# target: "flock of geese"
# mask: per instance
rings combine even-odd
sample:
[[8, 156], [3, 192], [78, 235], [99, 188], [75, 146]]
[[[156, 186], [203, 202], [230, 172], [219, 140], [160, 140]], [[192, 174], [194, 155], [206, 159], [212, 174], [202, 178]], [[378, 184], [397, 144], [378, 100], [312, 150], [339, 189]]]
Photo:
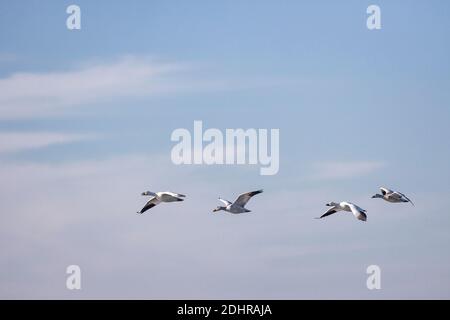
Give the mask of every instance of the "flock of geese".
[[[212, 211], [214, 212], [223, 211], [234, 214], [238, 214], [250, 212], [252, 211], [244, 207], [252, 197], [263, 192], [263, 190], [259, 190], [240, 194], [234, 202], [232, 202], [219, 198], [219, 199], [225, 206], [218, 206]], [[185, 195], [172, 192], [158, 192], [144, 191], [141, 196], [150, 196], [150, 198], [142, 209], [137, 213], [141, 214], [163, 202], [176, 202], [183, 201], [186, 196]], [[350, 202], [343, 201], [339, 203], [333, 202], [327, 203], [326, 206], [330, 207], [326, 212], [315, 219], [320, 219], [341, 211], [351, 212], [358, 220], [365, 221], [367, 220], [366, 210]], [[381, 186], [381, 194], [376, 194], [371, 198], [379, 198], [392, 203], [404, 203], [408, 202], [414, 205], [412, 201], [407, 196], [400, 192], [391, 190]]]

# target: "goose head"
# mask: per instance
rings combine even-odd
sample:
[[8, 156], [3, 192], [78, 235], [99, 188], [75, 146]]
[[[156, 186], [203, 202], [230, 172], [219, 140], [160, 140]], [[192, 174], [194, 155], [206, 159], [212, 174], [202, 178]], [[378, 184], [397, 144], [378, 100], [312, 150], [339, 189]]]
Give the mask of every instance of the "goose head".
[[227, 207], [220, 206], [216, 207], [213, 211], [213, 212], [222, 211], [220, 210], [225, 210], [226, 208]]
[[331, 207], [334, 206], [338, 206], [339, 204], [335, 202], [330, 202], [325, 205]]
[[372, 198], [384, 198], [383, 195], [379, 194], [376, 194], [371, 197]]

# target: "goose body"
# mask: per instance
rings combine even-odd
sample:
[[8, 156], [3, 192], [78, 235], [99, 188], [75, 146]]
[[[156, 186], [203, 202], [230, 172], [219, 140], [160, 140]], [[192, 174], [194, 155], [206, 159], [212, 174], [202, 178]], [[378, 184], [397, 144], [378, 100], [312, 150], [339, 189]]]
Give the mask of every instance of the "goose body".
[[371, 198], [380, 198], [392, 203], [404, 203], [409, 202], [414, 206], [413, 202], [405, 195], [403, 193], [396, 191], [394, 191], [384, 187], [380, 187], [381, 194], [376, 194]]
[[365, 210], [354, 204], [350, 202], [342, 202], [338, 203], [334, 202], [329, 203], [325, 205], [331, 207], [321, 216], [317, 219], [320, 219], [340, 211], [345, 211], [353, 213], [353, 214], [358, 220], [365, 221], [367, 220], [366, 210]]
[[137, 213], [141, 214], [157, 205], [162, 202], [171, 202], [184, 201], [184, 199], [185, 195], [167, 191], [163, 192], [157, 192], [155, 193], [150, 191], [146, 191], [141, 194], [141, 195], [146, 196], [151, 196], [150, 200], [148, 200], [144, 207], [138, 212]]
[[245, 206], [250, 199], [255, 195], [263, 192], [263, 190], [258, 190], [256, 191], [248, 192], [240, 195], [234, 202], [231, 202], [227, 200], [219, 198], [220, 201], [224, 203], [224, 206], [219, 206], [213, 210], [213, 212], [224, 211], [234, 214], [238, 214], [242, 213], [251, 212], [251, 210], [246, 209]]

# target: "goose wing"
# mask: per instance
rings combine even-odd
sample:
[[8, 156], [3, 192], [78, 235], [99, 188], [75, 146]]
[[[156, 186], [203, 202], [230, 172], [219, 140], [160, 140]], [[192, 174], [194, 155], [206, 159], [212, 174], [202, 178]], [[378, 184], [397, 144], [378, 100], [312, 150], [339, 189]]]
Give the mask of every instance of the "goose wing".
[[366, 221], [367, 219], [367, 215], [365, 214], [365, 210], [364, 210], [357, 206], [353, 204], [349, 203], [347, 204], [351, 211], [358, 220]]
[[167, 191], [165, 191], [163, 192], [156, 193], [161, 196], [163, 195], [167, 195], [173, 197], [179, 198], [182, 197], [186, 197], [185, 195], [173, 192]]
[[148, 210], [152, 208], [161, 202], [157, 197], [154, 197], [150, 199], [140, 211], [139, 213], [141, 214]]
[[335, 208], [337, 207], [332, 207], [330, 208], [323, 214], [319, 217], [316, 219], [320, 219], [335, 213], [339, 211]]
[[186, 197], [186, 195], [182, 194], [176, 193], [177, 197]]
[[391, 192], [393, 191], [389, 189], [384, 187], [380, 187], [381, 192], [383, 196], [387, 194], [393, 193]]
[[235, 205], [242, 207], [244, 207], [251, 198], [252, 197], [255, 195], [263, 192], [263, 190], [258, 190], [256, 191], [248, 192], [240, 195], [235, 201], [234, 204]]
[[219, 198], [219, 201], [223, 202], [225, 205], [226, 206], [233, 204], [229, 201], [221, 198]]
[[186, 197], [186, 195], [172, 192], [165, 192], [165, 193], [175, 197]]
[[401, 199], [403, 197], [404, 198], [414, 206], [414, 203], [404, 194], [400, 192], [396, 192], [393, 194], [398, 194]]

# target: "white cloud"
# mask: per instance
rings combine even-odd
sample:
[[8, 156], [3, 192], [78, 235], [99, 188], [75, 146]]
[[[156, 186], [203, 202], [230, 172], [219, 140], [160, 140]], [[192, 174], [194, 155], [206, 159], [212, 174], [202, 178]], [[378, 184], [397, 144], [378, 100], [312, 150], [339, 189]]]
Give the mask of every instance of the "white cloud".
[[89, 136], [80, 134], [71, 134], [48, 132], [0, 132], [0, 154], [5, 153], [10, 153], [36, 149], [58, 144], [64, 144], [88, 139], [93, 138]]
[[159, 63], [146, 59], [141, 59], [133, 57], [126, 57], [114, 62], [86, 65], [76, 70], [69, 71], [38, 73], [19, 72], [0, 80], [0, 118], [12, 118], [37, 117], [52, 114], [61, 114], [70, 107], [91, 103], [106, 102], [125, 96], [148, 96], [180, 90], [180, 84], [173, 81], [168, 76], [183, 69], [180, 64]]
[[377, 170], [382, 168], [386, 165], [384, 162], [376, 161], [349, 161], [347, 162], [326, 162], [318, 163], [314, 164], [314, 172], [311, 178], [318, 180], [326, 180], [343, 179], [367, 175]]
[[[226, 76], [216, 77], [217, 70], [209, 69], [209, 73], [201, 72], [205, 65], [198, 64], [166, 63], [146, 58], [131, 56], [126, 56], [114, 61], [102, 62], [95, 61], [88, 64], [83, 64], [71, 70], [38, 73], [34, 72], [18, 72], [0, 79], [0, 119], [35, 118], [53, 115], [65, 115], [76, 107], [90, 107], [113, 102], [125, 97], [127, 103], [132, 98], [138, 98], [169, 94], [227, 90], [268, 87], [283, 85], [294, 85], [292, 79], [255, 77], [240, 77]], [[200, 73], [193, 75], [193, 69]]]

